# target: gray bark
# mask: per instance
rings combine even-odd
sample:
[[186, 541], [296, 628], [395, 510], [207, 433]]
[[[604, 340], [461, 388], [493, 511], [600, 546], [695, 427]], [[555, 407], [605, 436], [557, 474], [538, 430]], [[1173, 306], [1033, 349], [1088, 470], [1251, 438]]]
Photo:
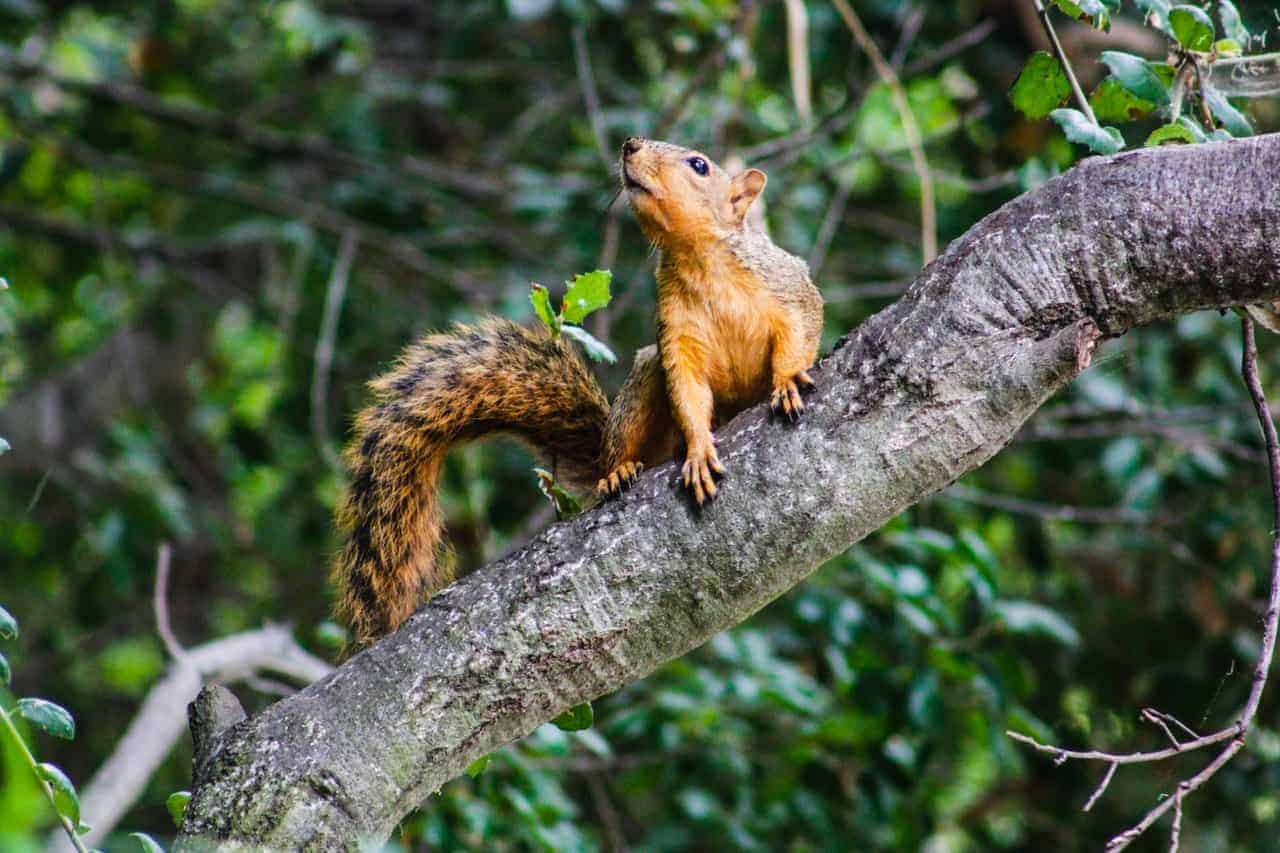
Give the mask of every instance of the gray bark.
[[520, 551], [464, 578], [426, 603], [404, 626], [321, 681], [229, 730], [197, 782], [181, 838], [239, 846], [348, 848], [386, 838], [403, 816], [475, 760], [570, 707], [631, 683], [755, 612], [893, 516], [980, 465], [1006, 445], [1031, 413], [1085, 367], [1095, 340], [1187, 312], [1280, 298], [1280, 135], [1220, 144], [1146, 150], [1087, 160], [1065, 175], [1012, 202], [981, 221], [920, 274], [905, 296], [841, 341], [813, 374], [818, 386], [799, 424], [779, 423], [758, 405], [721, 431], [718, 444], [729, 474], [718, 500], [699, 513], [674, 484], [674, 464], [649, 472], [625, 498], [553, 526]]

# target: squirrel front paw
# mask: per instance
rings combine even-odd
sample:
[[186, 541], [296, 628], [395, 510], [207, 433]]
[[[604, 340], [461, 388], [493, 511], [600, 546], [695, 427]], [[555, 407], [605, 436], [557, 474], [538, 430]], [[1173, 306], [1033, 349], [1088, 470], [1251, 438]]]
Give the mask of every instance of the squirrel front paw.
[[810, 389], [814, 386], [814, 382], [805, 371], [800, 371], [789, 379], [777, 380], [774, 385], [770, 401], [771, 408], [775, 414], [784, 415], [792, 422], [796, 421], [805, 408], [801, 395], [801, 389]]
[[643, 463], [627, 461], [617, 466], [605, 477], [599, 480], [596, 488], [597, 494], [602, 500], [620, 495], [622, 491], [633, 485], [644, 468]]
[[682, 469], [682, 480], [685, 487], [689, 488], [699, 508], [715, 496], [717, 490], [715, 479], [716, 475], [723, 476], [725, 470], [712, 443], [688, 448], [686, 459]]

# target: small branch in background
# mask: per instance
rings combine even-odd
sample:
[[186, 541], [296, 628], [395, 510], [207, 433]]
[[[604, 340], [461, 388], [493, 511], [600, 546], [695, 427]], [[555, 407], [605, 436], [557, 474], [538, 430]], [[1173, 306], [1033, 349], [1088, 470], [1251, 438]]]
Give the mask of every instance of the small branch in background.
[[867, 55], [881, 80], [888, 88], [903, 126], [904, 133], [921, 189], [921, 232], [924, 264], [930, 263], [937, 256], [936, 210], [933, 181], [924, 151], [921, 133], [910, 107], [906, 93], [897, 75], [889, 64], [853, 9], [846, 0], [833, 0], [834, 5], [850, 30], [855, 40]]
[[153, 605], [157, 626], [157, 632], [172, 660], [179, 661], [186, 657], [186, 652], [178, 641], [172, 630], [168, 609], [167, 597], [171, 565], [171, 543], [165, 542], [159, 545], [157, 552]]
[[584, 24], [576, 24], [572, 29], [572, 37], [577, 74], [584, 102], [597, 150], [606, 172], [612, 173], [614, 169], [614, 160], [612, 156], [598, 91], [593, 74], [589, 50], [586, 38], [586, 28]]
[[922, 27], [925, 15], [923, 8], [918, 6], [910, 6], [902, 24], [898, 41], [889, 60], [889, 65], [902, 77], [902, 66]]
[[[152, 687], [113, 751], [81, 792], [81, 820], [93, 828], [83, 836], [84, 844], [95, 847], [107, 836], [142, 794], [153, 775], [186, 730], [186, 707], [196, 696], [206, 678], [226, 682], [256, 678], [259, 672], [274, 672], [304, 686], [332, 672], [331, 665], [300, 648], [287, 626], [269, 625], [186, 649], [182, 658], [176, 659], [166, 675]], [[48, 841], [49, 850], [71, 850], [69, 843], [55, 834]]]
[[1054, 29], [1047, 9], [1042, 0], [1033, 0], [1037, 13], [1055, 54], [1063, 68], [1071, 87], [1075, 99], [1080, 109], [1092, 124], [1098, 127], [1098, 122], [1074, 72], [1073, 68]]
[[950, 59], [962, 52], [983, 42], [997, 29], [997, 23], [988, 17], [963, 33], [945, 42], [929, 53], [909, 63], [903, 68], [900, 76], [908, 79]]
[[1116, 524], [1132, 526], [1144, 526], [1154, 524], [1157, 520], [1151, 514], [1125, 507], [1097, 508], [1037, 502], [1004, 495], [993, 494], [959, 485], [954, 485], [939, 493], [944, 497], [1008, 512], [1052, 520], [1091, 524]]
[[348, 230], [343, 234], [338, 253], [328, 284], [320, 332], [315, 349], [313, 373], [310, 394], [310, 417], [313, 436], [327, 464], [336, 472], [341, 472], [343, 468], [338, 452], [334, 449], [327, 425], [329, 373], [332, 365], [338, 322], [359, 240], [354, 231]]
[[837, 182], [836, 187], [819, 228], [808, 258], [811, 276], [816, 280], [820, 273], [836, 231], [843, 218], [852, 189], [851, 182]]
[[1164, 798], [1135, 825], [1112, 838], [1106, 846], [1107, 853], [1115, 853], [1126, 848], [1172, 808], [1174, 813], [1170, 836], [1170, 851], [1177, 851], [1180, 841], [1184, 800], [1206, 782], [1244, 747], [1247, 735], [1256, 716], [1267, 682], [1275, 648], [1280, 616], [1280, 442], [1257, 372], [1257, 351], [1253, 322], [1247, 315], [1242, 320], [1243, 349], [1241, 371], [1264, 436], [1273, 503], [1270, 589], [1258, 659], [1253, 671], [1250, 693], [1235, 722], [1213, 733], [1178, 742], [1167, 723], [1171, 722], [1189, 734], [1195, 733], [1171, 715], [1152, 709], [1144, 709], [1140, 719], [1159, 726], [1174, 743], [1172, 747], [1154, 751], [1119, 754], [1096, 751], [1076, 751], [1041, 743], [1023, 734], [1007, 730], [1009, 737], [1052, 755], [1058, 765], [1070, 759], [1108, 762], [1110, 766], [1102, 781], [1085, 805], [1085, 810], [1090, 809], [1108, 785], [1118, 765], [1158, 762], [1226, 741], [1227, 745], [1199, 772], [1178, 784], [1172, 794]]
[[813, 118], [808, 32], [808, 16], [804, 0], [785, 0], [787, 31], [788, 61], [793, 101], [802, 126], [807, 127], [811, 125]]

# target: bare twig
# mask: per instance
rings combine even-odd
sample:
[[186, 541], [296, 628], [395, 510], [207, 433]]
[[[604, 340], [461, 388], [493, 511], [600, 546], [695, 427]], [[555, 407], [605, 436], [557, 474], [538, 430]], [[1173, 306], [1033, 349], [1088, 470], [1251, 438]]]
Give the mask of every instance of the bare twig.
[[1056, 55], [1063, 68], [1071, 87], [1075, 99], [1080, 109], [1092, 124], [1097, 126], [1098, 122], [1079, 83], [1069, 59], [1066, 54], [1052, 24], [1049, 13], [1042, 0], [1033, 0], [1038, 16]]
[[1119, 763], [1111, 762], [1106, 772], [1096, 788], [1083, 807], [1083, 811], [1090, 811], [1106, 790], [1115, 774]]
[[153, 601], [153, 605], [157, 626], [157, 631], [167, 652], [174, 661], [185, 660], [186, 652], [176, 638], [172, 630], [169, 616], [167, 599], [171, 562], [171, 543], [165, 542], [158, 545], [156, 564], [156, 574]]
[[572, 29], [572, 36], [576, 69], [584, 103], [598, 152], [606, 172], [612, 172], [614, 168], [614, 161], [611, 155], [607, 132], [597, 88], [593, 74], [589, 50], [586, 38], [586, 28], [584, 24], [576, 24]]
[[1166, 749], [1125, 754], [1066, 750], [1011, 731], [1005, 733], [1010, 737], [1054, 756], [1056, 764], [1072, 759], [1110, 762], [1111, 767], [1099, 788], [1086, 805], [1086, 809], [1093, 805], [1118, 765], [1157, 762], [1227, 741], [1227, 745], [1199, 772], [1179, 783], [1174, 793], [1149, 810], [1137, 824], [1110, 839], [1106, 848], [1109, 853], [1125, 849], [1171, 809], [1175, 810], [1170, 839], [1170, 850], [1176, 851], [1179, 843], [1184, 799], [1200, 787], [1240, 751], [1260, 705], [1274, 654], [1280, 613], [1280, 443], [1257, 372], [1257, 352], [1253, 321], [1246, 315], [1242, 319], [1243, 348], [1241, 371], [1264, 436], [1272, 491], [1273, 507], [1270, 591], [1263, 624], [1263, 635], [1249, 695], [1235, 722], [1221, 730], [1179, 743], [1165, 723], [1171, 721], [1190, 734], [1194, 732], [1171, 716], [1152, 709], [1144, 709], [1142, 718], [1161, 726], [1175, 745]]
[[[270, 625], [187, 649], [183, 658], [176, 661], [167, 674], [151, 688], [140, 708], [113, 751], [81, 792], [81, 820], [93, 827], [83, 838], [86, 845], [95, 846], [106, 837], [143, 792], [159, 764], [167, 757], [186, 728], [186, 705], [197, 695], [206, 677], [226, 681], [245, 679], [265, 670], [277, 673], [305, 685], [332, 672], [332, 666], [301, 649], [286, 626]], [[49, 839], [49, 849], [69, 849], [69, 845], [56, 836]]]
[[945, 42], [928, 54], [907, 64], [902, 70], [901, 77], [910, 78], [948, 60], [962, 52], [985, 41], [997, 28], [996, 21], [988, 18], [961, 34]]
[[788, 61], [793, 100], [802, 126], [807, 127], [811, 124], [813, 117], [811, 89], [810, 66], [808, 52], [808, 16], [804, 0], [785, 0], [787, 28]]
[[338, 322], [359, 240], [353, 231], [347, 231], [343, 235], [336, 260], [328, 284], [320, 332], [315, 349], [310, 397], [311, 410], [310, 417], [313, 436], [321, 453], [331, 468], [336, 471], [342, 471], [341, 459], [332, 444], [327, 425], [327, 403], [329, 375], [333, 357]]
[[945, 497], [1018, 514], [1053, 520], [1092, 524], [1148, 525], [1157, 520], [1149, 513], [1124, 507], [1096, 508], [1037, 502], [1004, 495], [991, 494], [960, 485], [954, 485], [940, 493]]
[[824, 264], [832, 240], [845, 212], [852, 188], [852, 182], [840, 181], [837, 185], [820, 225], [808, 258], [811, 275], [816, 281]]
[[889, 88], [895, 107], [899, 114], [908, 146], [921, 188], [921, 229], [924, 264], [931, 262], [937, 254], [936, 216], [933, 181], [923, 149], [922, 137], [903, 87], [897, 75], [863, 25], [860, 19], [846, 0], [833, 0], [834, 5], [850, 30], [855, 40], [867, 55], [881, 80]]

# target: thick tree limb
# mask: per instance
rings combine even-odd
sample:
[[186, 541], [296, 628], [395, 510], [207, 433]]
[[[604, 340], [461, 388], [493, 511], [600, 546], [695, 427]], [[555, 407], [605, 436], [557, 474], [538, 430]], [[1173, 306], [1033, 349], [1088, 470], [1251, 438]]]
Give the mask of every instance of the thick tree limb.
[[231, 729], [196, 785], [181, 839], [219, 839], [231, 846], [352, 847], [363, 838], [384, 839], [404, 815], [476, 759], [570, 707], [632, 682], [749, 616], [885, 521], [995, 455], [1040, 405], [1087, 366], [1095, 341], [1186, 312], [1280, 298], [1280, 135], [1222, 144], [1149, 150], [1090, 160], [985, 218], [922, 273], [904, 297], [845, 338], [814, 375], [819, 385], [799, 425], [772, 422], [762, 406], [743, 414], [720, 434], [721, 457], [731, 473], [716, 502], [699, 514], [673, 484], [673, 465], [661, 466], [626, 497], [549, 529], [525, 548], [459, 581], [427, 603], [402, 629], [349, 661], [333, 675]]

